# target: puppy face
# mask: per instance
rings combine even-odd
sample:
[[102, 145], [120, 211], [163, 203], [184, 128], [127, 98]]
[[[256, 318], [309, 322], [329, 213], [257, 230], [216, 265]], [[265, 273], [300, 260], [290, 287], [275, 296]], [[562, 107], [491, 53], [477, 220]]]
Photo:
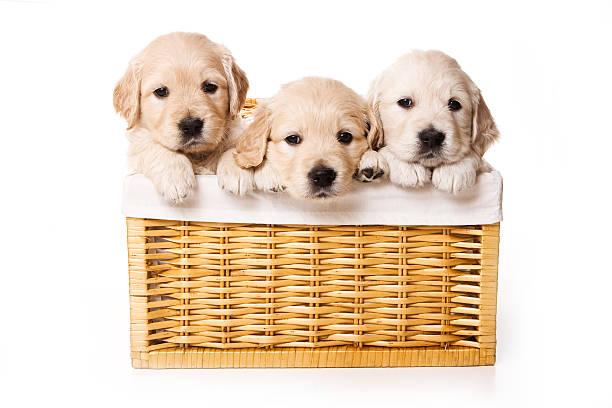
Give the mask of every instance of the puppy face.
[[377, 122], [373, 121], [366, 102], [358, 95], [340, 82], [330, 79], [309, 77], [284, 85], [278, 93], [256, 109], [254, 121], [237, 143], [236, 162], [242, 167], [256, 167], [266, 159], [280, 178], [287, 191], [296, 198], [309, 199], [322, 199], [339, 195], [346, 191], [358, 166], [360, 158], [370, 144], [376, 143], [379, 134]]
[[478, 89], [468, 76], [462, 71], [455, 60], [438, 51], [416, 51], [402, 57], [381, 74], [372, 84], [368, 97], [369, 101], [379, 116], [383, 126], [384, 142], [400, 159], [410, 162], [418, 162], [427, 167], [435, 167], [444, 163], [452, 163], [461, 159], [472, 149], [481, 156], [497, 136], [497, 130], [487, 107]]
[[156, 39], [131, 61], [126, 73], [116, 86], [114, 94], [115, 109], [128, 120], [128, 128], [146, 129], [155, 140], [171, 150], [194, 153], [213, 150], [223, 138], [227, 121], [235, 117], [245, 101], [248, 82], [244, 73], [234, 62], [228, 51], [223, 47], [210, 41], [203, 35], [192, 33], [173, 33]]

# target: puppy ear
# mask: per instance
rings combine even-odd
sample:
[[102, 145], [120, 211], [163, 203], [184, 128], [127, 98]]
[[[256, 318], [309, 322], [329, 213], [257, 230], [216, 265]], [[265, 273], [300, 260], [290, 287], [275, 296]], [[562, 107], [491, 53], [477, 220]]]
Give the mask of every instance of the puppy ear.
[[366, 126], [368, 131], [367, 134], [367, 138], [369, 146], [372, 150], [378, 150], [382, 147], [384, 143], [383, 132], [378, 105], [378, 102], [373, 105], [368, 107], [367, 115], [367, 119]]
[[261, 164], [264, 158], [271, 129], [270, 124], [269, 109], [263, 105], [259, 105], [256, 109], [253, 121], [238, 139], [236, 146], [236, 153], [234, 153], [234, 159], [239, 166], [245, 168], [255, 167]]
[[378, 95], [378, 77], [371, 84], [367, 97], [368, 106], [367, 117], [368, 117], [367, 122], [369, 126], [367, 137], [370, 148], [377, 150], [384, 146], [384, 132], [379, 110], [380, 101]]
[[236, 118], [239, 114], [241, 109], [244, 105], [246, 100], [246, 95], [249, 88], [249, 83], [245, 73], [235, 62], [233, 56], [226, 50], [222, 57], [222, 63], [228, 85], [229, 99], [229, 112], [232, 119]]
[[142, 70], [142, 64], [133, 59], [129, 64], [124, 76], [119, 80], [114, 89], [113, 96], [113, 102], [115, 110], [128, 122], [128, 130], [134, 126], [138, 120], [140, 115], [141, 74]]
[[499, 138], [499, 132], [490, 112], [481, 94], [480, 90], [477, 87], [473, 93], [473, 109], [472, 132], [472, 147], [477, 154], [482, 157], [491, 144]]

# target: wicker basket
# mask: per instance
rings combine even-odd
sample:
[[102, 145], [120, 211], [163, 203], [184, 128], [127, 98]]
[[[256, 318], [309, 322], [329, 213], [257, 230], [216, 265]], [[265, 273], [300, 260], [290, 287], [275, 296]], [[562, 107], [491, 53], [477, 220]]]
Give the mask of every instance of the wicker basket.
[[499, 224], [454, 226], [356, 225], [290, 225], [204, 222], [127, 217], [130, 289], [132, 365], [137, 368], [306, 367], [468, 366], [491, 365], [495, 362], [495, 328]]

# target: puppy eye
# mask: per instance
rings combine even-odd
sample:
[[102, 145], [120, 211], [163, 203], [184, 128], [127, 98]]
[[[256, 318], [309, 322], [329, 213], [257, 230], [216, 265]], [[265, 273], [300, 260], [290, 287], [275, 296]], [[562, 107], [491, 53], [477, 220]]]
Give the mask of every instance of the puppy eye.
[[202, 86], [202, 90], [206, 93], [215, 93], [218, 88], [218, 86], [216, 84], [208, 82], [204, 82]]
[[403, 98], [397, 101], [398, 105], [404, 108], [408, 109], [412, 107], [413, 107], [413, 100], [410, 98]]
[[300, 136], [298, 135], [290, 135], [285, 138], [285, 140], [288, 144], [297, 145], [297, 144], [301, 143], [302, 140]]
[[460, 110], [462, 106], [461, 105], [458, 101], [454, 99], [450, 99], [448, 102], [448, 104], [449, 110], [454, 111], [456, 111]]
[[165, 87], [161, 87], [156, 89], [155, 88], [154, 93], [155, 95], [160, 98], [164, 98], [168, 96], [169, 94], [169, 92], [167, 88]]
[[349, 144], [352, 140], [353, 137], [351, 133], [349, 132], [339, 132], [337, 136], [337, 139], [340, 143], [345, 144]]

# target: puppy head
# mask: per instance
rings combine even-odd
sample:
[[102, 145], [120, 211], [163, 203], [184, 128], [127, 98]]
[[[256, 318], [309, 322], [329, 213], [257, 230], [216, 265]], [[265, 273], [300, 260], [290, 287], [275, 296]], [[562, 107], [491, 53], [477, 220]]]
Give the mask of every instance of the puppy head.
[[284, 85], [277, 94], [257, 107], [253, 122], [238, 141], [235, 160], [241, 167], [256, 167], [266, 158], [289, 193], [296, 198], [321, 199], [339, 195], [347, 190], [362, 155], [370, 145], [377, 145], [379, 138], [379, 124], [372, 116], [365, 100], [340, 82], [324, 78], [308, 77]]
[[479, 90], [469, 77], [461, 69], [455, 60], [439, 51], [415, 51], [402, 57], [383, 72], [371, 85], [368, 98], [373, 110], [378, 114], [383, 125], [384, 144], [391, 147], [398, 157], [406, 161], [419, 162], [428, 167], [435, 167], [444, 163], [450, 163], [461, 160], [471, 149], [481, 156], [498, 136], [497, 128]]
[[203, 35], [194, 33], [172, 33], [156, 39], [132, 59], [124, 76], [117, 84], [114, 91], [114, 108], [128, 121], [128, 129], [137, 128], [144, 129], [161, 144], [172, 150], [187, 152], [200, 152], [212, 150], [217, 146], [223, 137], [227, 121], [237, 116], [245, 101], [249, 84], [245, 74], [234, 62], [232, 56], [226, 48], [211, 41]]

